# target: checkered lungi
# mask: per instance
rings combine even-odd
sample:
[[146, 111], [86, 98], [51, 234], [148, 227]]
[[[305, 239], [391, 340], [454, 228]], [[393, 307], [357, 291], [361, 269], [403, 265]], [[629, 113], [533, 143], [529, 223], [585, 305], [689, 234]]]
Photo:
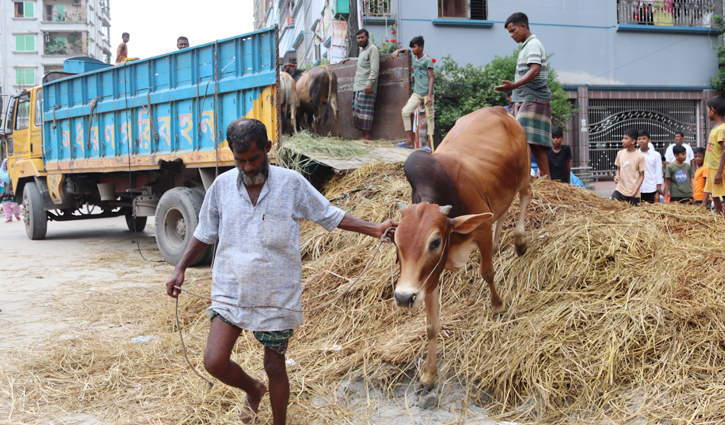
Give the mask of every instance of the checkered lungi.
[[364, 91], [359, 91], [357, 92], [353, 92], [352, 105], [354, 124], [357, 129], [369, 131], [372, 130], [375, 100], [376, 96], [375, 94], [366, 95]]
[[550, 148], [552, 147], [551, 132], [551, 120], [552, 110], [551, 105], [547, 103], [525, 101], [521, 103], [515, 103], [513, 113], [526, 132], [527, 140], [529, 144], [544, 146]]

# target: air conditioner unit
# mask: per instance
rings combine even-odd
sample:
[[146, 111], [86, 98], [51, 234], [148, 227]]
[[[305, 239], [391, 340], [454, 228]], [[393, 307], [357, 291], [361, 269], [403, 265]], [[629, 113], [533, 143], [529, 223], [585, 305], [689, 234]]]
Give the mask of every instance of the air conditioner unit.
[[72, 4], [74, 5], [72, 6], [81, 6], [82, 0], [73, 0]]

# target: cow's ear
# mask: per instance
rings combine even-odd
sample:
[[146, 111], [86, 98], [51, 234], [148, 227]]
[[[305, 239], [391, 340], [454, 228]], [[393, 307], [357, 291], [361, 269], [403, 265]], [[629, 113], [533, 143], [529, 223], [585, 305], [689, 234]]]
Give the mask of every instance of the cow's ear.
[[473, 231], [479, 226], [492, 218], [493, 214], [489, 212], [486, 213], [476, 214], [460, 216], [453, 219], [452, 232], [464, 234], [467, 234]]

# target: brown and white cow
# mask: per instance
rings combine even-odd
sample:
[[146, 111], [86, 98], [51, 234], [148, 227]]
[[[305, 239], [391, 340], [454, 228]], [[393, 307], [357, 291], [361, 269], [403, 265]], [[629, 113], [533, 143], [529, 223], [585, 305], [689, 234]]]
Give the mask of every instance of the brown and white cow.
[[[405, 160], [404, 170], [412, 189], [413, 205], [397, 204], [403, 215], [394, 235], [400, 264], [400, 276], [394, 295], [397, 306], [412, 309], [426, 303], [428, 345], [427, 359], [421, 384], [426, 391], [433, 389], [437, 372], [436, 357], [436, 342], [439, 332], [439, 276], [444, 269], [457, 270], [465, 266], [472, 251], [477, 247], [480, 252], [480, 273], [489, 286], [493, 313], [503, 313], [507, 308], [495, 289], [492, 253], [497, 250], [503, 221], [516, 193], [520, 196], [521, 210], [514, 234], [516, 251], [521, 256], [526, 250], [524, 223], [527, 206], [531, 197], [530, 180], [530, 161], [525, 132], [517, 121], [502, 107], [492, 107], [476, 111], [459, 119], [433, 155], [423, 151], [415, 151]], [[496, 223], [495, 235], [492, 240], [492, 221]]]
[[278, 95], [280, 100], [282, 119], [287, 119], [287, 114], [289, 113], [294, 133], [297, 133], [297, 125], [296, 116], [298, 105], [298, 99], [296, 91], [296, 84], [291, 75], [286, 72], [280, 72], [280, 87]]
[[297, 69], [295, 65], [288, 64], [283, 67], [283, 71], [292, 76], [295, 81], [299, 106], [297, 112], [297, 122], [301, 123], [304, 114], [307, 114], [307, 124], [312, 127], [312, 132], [317, 132], [323, 123], [327, 123], [329, 112], [331, 108], [337, 131], [337, 136], [341, 134], [338, 117], [337, 92], [337, 77], [330, 67], [325, 65], [311, 68], [304, 71]]

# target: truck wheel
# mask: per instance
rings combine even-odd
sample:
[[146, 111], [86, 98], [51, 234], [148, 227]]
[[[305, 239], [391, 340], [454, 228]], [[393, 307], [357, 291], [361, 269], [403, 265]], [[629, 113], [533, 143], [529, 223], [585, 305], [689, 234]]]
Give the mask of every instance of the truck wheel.
[[[172, 189], [164, 193], [160, 200], [156, 210], [156, 235], [158, 248], [166, 261], [172, 265], [178, 265], [189, 243], [198, 224], [198, 217], [202, 203], [199, 196], [190, 188], [181, 187]], [[198, 257], [191, 262], [191, 266], [198, 264], [204, 257], [204, 251]]]
[[[213, 258], [214, 252], [214, 246], [213, 244], [205, 248], [199, 256], [199, 260], [198, 264], [206, 265], [207, 264], [211, 264]], [[203, 204], [206, 192], [203, 187], [198, 186], [191, 188], [192, 192], [198, 197], [200, 202]]]
[[134, 219], [132, 212], [125, 215], [126, 223], [130, 231], [142, 232], [146, 226], [148, 217], [137, 217]]
[[30, 182], [25, 185], [23, 192], [23, 202], [24, 218], [26, 233], [29, 239], [34, 240], [41, 240], [45, 238], [47, 231], [47, 216], [43, 207], [42, 196], [35, 182]]

